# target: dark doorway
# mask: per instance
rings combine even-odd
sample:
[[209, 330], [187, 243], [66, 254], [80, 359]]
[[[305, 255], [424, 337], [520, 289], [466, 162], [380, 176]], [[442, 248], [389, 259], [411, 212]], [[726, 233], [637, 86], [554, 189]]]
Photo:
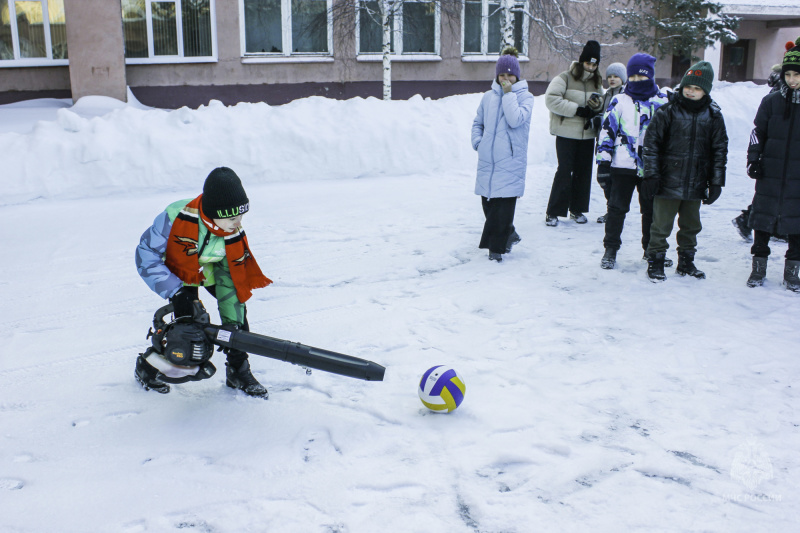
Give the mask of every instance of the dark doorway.
[[723, 46], [722, 55], [722, 62], [720, 79], [731, 82], [746, 81], [747, 77], [749, 51], [751, 40], [745, 39], [741, 39], [735, 43]]
[[673, 87], [679, 85], [685, 74], [689, 69], [692, 63], [690, 56], [682, 55], [673, 55], [672, 60], [670, 86]]

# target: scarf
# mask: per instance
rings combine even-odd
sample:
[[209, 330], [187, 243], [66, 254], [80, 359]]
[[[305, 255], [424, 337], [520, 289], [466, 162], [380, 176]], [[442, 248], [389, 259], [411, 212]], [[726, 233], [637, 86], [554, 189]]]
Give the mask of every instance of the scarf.
[[676, 95], [676, 102], [682, 107], [691, 113], [696, 114], [706, 109], [711, 104], [711, 99], [708, 94], [704, 95], [700, 100], [691, 100], [687, 98], [679, 91]]
[[630, 96], [635, 101], [644, 101], [648, 100], [657, 94], [658, 94], [658, 88], [654, 80], [650, 79], [639, 81], [628, 81], [625, 85], [624, 92]]
[[202, 194], [185, 206], [174, 220], [167, 243], [165, 265], [186, 284], [202, 285], [205, 280], [199, 261], [200, 248], [199, 239], [199, 223], [201, 219], [211, 233], [224, 238], [226, 255], [232, 280], [236, 291], [237, 297], [242, 304], [251, 297], [253, 289], [265, 287], [273, 282], [264, 276], [250, 251], [245, 232], [240, 229], [230, 234], [224, 232], [202, 213]]
[[784, 119], [789, 119], [791, 112], [791, 104], [800, 104], [800, 90], [791, 90], [785, 82], [780, 85], [780, 91], [785, 101], [784, 115]]

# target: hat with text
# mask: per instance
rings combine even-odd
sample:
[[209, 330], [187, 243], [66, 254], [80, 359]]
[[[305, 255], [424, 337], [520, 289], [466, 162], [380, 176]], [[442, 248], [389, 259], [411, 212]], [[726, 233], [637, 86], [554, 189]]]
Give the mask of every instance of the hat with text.
[[211, 219], [218, 219], [229, 218], [244, 214], [249, 210], [249, 200], [245, 192], [240, 179], [234, 171], [226, 167], [220, 167], [211, 171], [204, 183], [202, 199], [202, 209], [204, 214]]

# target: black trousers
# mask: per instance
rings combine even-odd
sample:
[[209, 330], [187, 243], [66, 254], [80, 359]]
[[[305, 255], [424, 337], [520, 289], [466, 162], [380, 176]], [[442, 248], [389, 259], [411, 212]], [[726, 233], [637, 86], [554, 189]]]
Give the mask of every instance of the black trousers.
[[[754, 230], [753, 243], [751, 250], [751, 255], [758, 257], [768, 257], [771, 251], [769, 247], [769, 243], [772, 233], [758, 230]], [[795, 261], [800, 260], [800, 234], [787, 235], [788, 248], [784, 258]]]
[[646, 251], [649, 243], [653, 212], [653, 199], [645, 199], [642, 195], [639, 178], [635, 170], [623, 169], [611, 168], [611, 179], [610, 196], [608, 204], [608, 212], [605, 225], [604, 247], [618, 250], [621, 246], [621, 236], [626, 215], [629, 211], [634, 189], [638, 189], [642, 231], [642, 247]]
[[485, 216], [485, 222], [479, 245], [479, 248], [484, 249], [488, 248], [490, 252], [502, 254], [506, 252], [506, 248], [509, 236], [513, 233], [515, 229], [513, 223], [515, 211], [516, 197], [502, 198], [495, 198], [489, 199], [485, 197], [481, 197], [483, 211]]
[[[230, 348], [222, 349], [226, 355], [227, 361], [230, 365], [238, 369], [244, 361], [248, 359], [248, 354], [240, 350]], [[241, 329], [244, 331], [249, 331], [249, 324], [247, 318], [247, 311], [245, 307], [244, 320]], [[216, 300], [215, 288], [217, 287], [213, 286], [203, 286]], [[197, 297], [194, 299], [199, 299], [199, 287], [193, 286], [186, 286], [187, 289], [193, 290], [194, 294]]]
[[547, 216], [567, 216], [568, 212], [584, 214], [589, 210], [594, 151], [594, 139], [578, 140], [556, 136], [556, 147], [558, 166], [553, 182], [546, 212]]

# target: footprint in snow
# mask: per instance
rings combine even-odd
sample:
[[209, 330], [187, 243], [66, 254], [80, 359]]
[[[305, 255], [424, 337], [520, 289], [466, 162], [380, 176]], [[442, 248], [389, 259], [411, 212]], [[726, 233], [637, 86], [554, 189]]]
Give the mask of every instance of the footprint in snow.
[[0, 490], [19, 490], [23, 488], [24, 482], [21, 480], [13, 478], [0, 478]]

